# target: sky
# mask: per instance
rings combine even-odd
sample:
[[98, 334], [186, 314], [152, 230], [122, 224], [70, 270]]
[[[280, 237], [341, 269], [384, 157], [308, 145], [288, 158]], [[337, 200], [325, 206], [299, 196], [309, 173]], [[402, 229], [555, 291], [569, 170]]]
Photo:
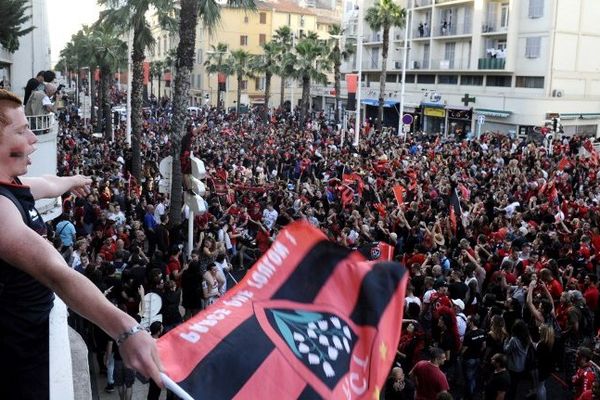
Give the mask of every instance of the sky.
[[51, 58], [52, 68], [57, 63], [60, 57], [60, 52], [64, 47], [66, 43], [70, 41], [72, 35], [76, 33], [85, 24], [91, 24], [97, 20], [99, 13], [99, 7], [96, 0], [47, 0], [47, 12], [50, 35], [51, 53]]

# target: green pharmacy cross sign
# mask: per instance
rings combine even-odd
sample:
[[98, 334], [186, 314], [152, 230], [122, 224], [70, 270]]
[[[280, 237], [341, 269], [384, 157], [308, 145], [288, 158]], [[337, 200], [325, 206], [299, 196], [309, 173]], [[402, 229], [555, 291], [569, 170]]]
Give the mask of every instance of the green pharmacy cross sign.
[[476, 103], [476, 98], [474, 97], [469, 97], [469, 95], [467, 92], [461, 100], [463, 102], [464, 106], [468, 106], [470, 102]]

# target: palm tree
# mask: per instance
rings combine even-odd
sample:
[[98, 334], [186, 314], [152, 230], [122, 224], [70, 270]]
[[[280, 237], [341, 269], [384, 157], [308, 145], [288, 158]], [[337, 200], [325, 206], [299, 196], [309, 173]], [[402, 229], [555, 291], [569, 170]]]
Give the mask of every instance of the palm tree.
[[262, 45], [263, 50], [263, 54], [254, 56], [251, 65], [253, 72], [261, 74], [264, 73], [265, 77], [265, 88], [263, 118], [266, 121], [268, 117], [271, 87], [271, 82], [273, 75], [277, 70], [277, 61], [278, 51], [276, 43], [271, 41]]
[[92, 39], [96, 61], [100, 68], [101, 88], [101, 100], [99, 109], [102, 113], [99, 112], [99, 123], [102, 123], [102, 114], [104, 115], [104, 138], [107, 139], [112, 135], [112, 125], [111, 104], [110, 91], [113, 81], [113, 74], [120, 64], [124, 62], [127, 58], [127, 44], [117, 35], [112, 26], [105, 23], [96, 24]]
[[98, 5], [108, 8], [101, 16], [101, 20], [105, 20], [108, 24], [113, 26], [122, 35], [126, 35], [133, 31], [132, 66], [131, 120], [132, 136], [132, 173], [138, 183], [141, 182], [142, 167], [141, 152], [141, 135], [143, 120], [142, 108], [143, 104], [143, 65], [145, 58], [145, 50], [152, 47], [155, 42], [146, 16], [151, 9], [155, 10], [160, 26], [171, 31], [176, 25], [176, 20], [172, 18], [170, 14], [174, 7], [174, 0], [98, 0]]
[[333, 67], [334, 73], [335, 106], [335, 120], [336, 124], [339, 123], [339, 115], [341, 84], [341, 74], [340, 70], [342, 61], [348, 59], [348, 57], [354, 53], [355, 47], [346, 41], [344, 48], [340, 48], [340, 40], [343, 36], [345, 30], [338, 24], [334, 24], [329, 28], [328, 32], [331, 37], [329, 41], [329, 47], [328, 60]]
[[31, 15], [26, 11], [30, 8], [28, 0], [2, 0], [0, 3], [0, 15], [2, 15], [3, 22], [0, 25], [0, 45], [5, 48], [8, 52], [13, 53], [18, 50], [20, 45], [18, 38], [29, 33], [36, 27], [32, 26], [26, 28], [22, 28], [22, 25], [31, 19]]
[[237, 94], [236, 111], [238, 115], [240, 112], [240, 106], [242, 87], [243, 80], [247, 77], [253, 77], [251, 66], [252, 55], [248, 52], [242, 49], [238, 49], [231, 52], [231, 53], [227, 60], [228, 71], [231, 75], [235, 75], [237, 80]]
[[377, 129], [381, 130], [383, 119], [383, 114], [384, 98], [387, 70], [387, 63], [389, 44], [389, 35], [391, 27], [403, 27], [406, 22], [406, 10], [392, 1], [394, 0], [379, 0], [373, 6], [367, 9], [365, 19], [371, 30], [376, 31], [383, 29], [382, 56], [382, 64], [380, 78], [379, 103]]
[[154, 94], [154, 78], [157, 78], [158, 84], [158, 94], [157, 98], [160, 99], [161, 95], [161, 81], [162, 75], [164, 68], [165, 63], [162, 61], [152, 61], [150, 64], [150, 73], [151, 93]]
[[[292, 51], [294, 40], [294, 35], [290, 27], [285, 24], [276, 30], [273, 39], [278, 50], [278, 74], [281, 78], [280, 97], [280, 106], [283, 106], [284, 102], [285, 88], [285, 79], [289, 76], [287, 72], [290, 68], [284, 63], [290, 59], [286, 56]], [[292, 110], [294, 106], [292, 103]]]
[[76, 55], [78, 65], [77, 74], [79, 74], [81, 68], [88, 68], [90, 72], [89, 77], [88, 87], [90, 99], [90, 122], [92, 125], [96, 123], [96, 116], [93, 111], [96, 101], [96, 93], [94, 75], [96, 63], [94, 45], [92, 37], [93, 35], [93, 30], [90, 26], [84, 25], [71, 39], [74, 45], [74, 51]]
[[285, 63], [291, 76], [302, 81], [301, 117], [299, 121], [303, 124], [307, 117], [309, 112], [310, 96], [310, 88], [311, 82], [322, 83], [327, 83], [326, 72], [330, 71], [327, 55], [327, 49], [324, 43], [311, 35], [301, 39], [295, 47], [294, 52], [289, 54], [287, 61]]
[[[211, 50], [208, 52], [206, 61], [203, 64], [206, 70], [209, 75], [215, 73], [227, 73], [225, 61], [228, 50], [227, 44], [220, 42], [215, 46], [211, 44]], [[217, 108], [221, 108], [221, 91], [217, 85]]]
[[[182, 140], [186, 132], [187, 110], [191, 77], [194, 61], [194, 53], [198, 20], [200, 18], [204, 27], [211, 33], [220, 21], [220, 6], [217, 0], [180, 0], [179, 27], [179, 42], [177, 49], [175, 84], [173, 100], [173, 111], [170, 136], [171, 142], [171, 154], [173, 158], [171, 178], [171, 208], [169, 216], [172, 225], [179, 226], [181, 219], [181, 210], [183, 203], [183, 180], [180, 161]], [[227, 0], [226, 5], [235, 8], [255, 9], [254, 0]]]

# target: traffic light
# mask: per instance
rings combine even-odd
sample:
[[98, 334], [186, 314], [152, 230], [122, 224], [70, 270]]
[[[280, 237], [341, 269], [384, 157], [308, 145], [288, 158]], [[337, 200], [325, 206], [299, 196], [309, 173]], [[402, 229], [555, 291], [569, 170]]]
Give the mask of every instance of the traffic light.
[[203, 161], [196, 157], [192, 153], [190, 156], [190, 160], [192, 173], [189, 179], [190, 185], [189, 190], [185, 191], [184, 198], [185, 203], [194, 214], [203, 215], [207, 210], [207, 205], [203, 197], [206, 193], [206, 187], [202, 180], [206, 178], [206, 169]]

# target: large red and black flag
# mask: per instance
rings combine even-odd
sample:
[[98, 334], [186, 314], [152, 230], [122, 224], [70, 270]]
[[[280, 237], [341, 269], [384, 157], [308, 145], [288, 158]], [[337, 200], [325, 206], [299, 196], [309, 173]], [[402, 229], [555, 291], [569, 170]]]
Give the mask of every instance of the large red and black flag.
[[158, 349], [166, 374], [196, 399], [377, 399], [388, 374], [399, 341], [407, 276], [403, 267], [396, 263], [367, 261], [359, 252], [349, 250], [328, 241], [322, 232], [303, 222], [298, 222], [285, 227], [266, 254], [249, 270], [244, 279], [218, 302], [168, 333], [158, 341]]
[[451, 227], [454, 235], [460, 234], [460, 229], [462, 226], [461, 220], [462, 218], [462, 211], [456, 187], [453, 187], [450, 194], [449, 203], [449, 215]]

